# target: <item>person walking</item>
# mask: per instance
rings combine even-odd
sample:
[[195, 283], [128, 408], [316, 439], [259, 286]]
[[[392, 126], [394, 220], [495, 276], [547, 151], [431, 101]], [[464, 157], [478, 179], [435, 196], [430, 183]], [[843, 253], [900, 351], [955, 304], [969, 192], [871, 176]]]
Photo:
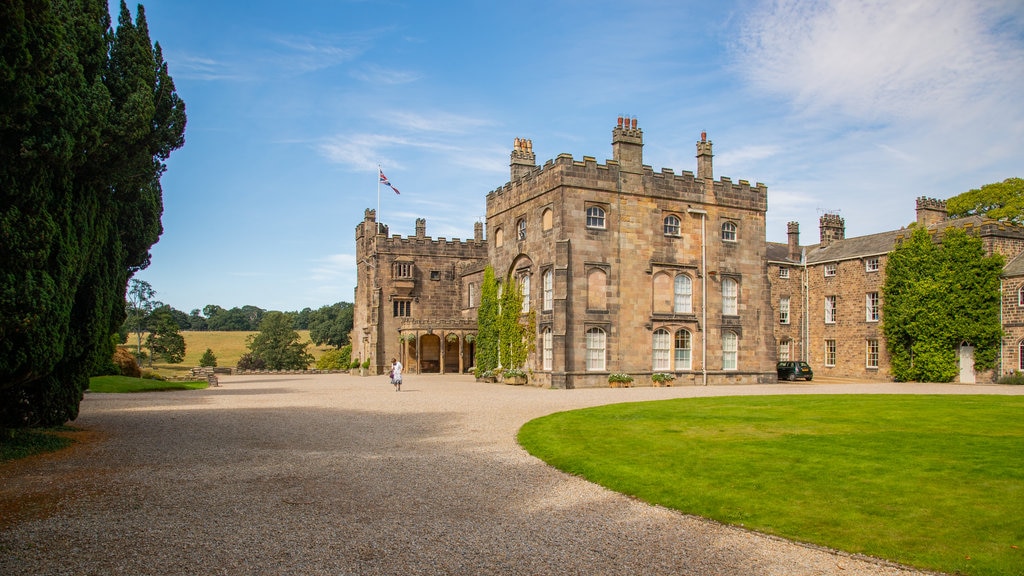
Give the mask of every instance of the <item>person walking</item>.
[[400, 391], [402, 380], [402, 376], [403, 364], [395, 358], [392, 359], [391, 374], [391, 381], [394, 386], [396, 391]]

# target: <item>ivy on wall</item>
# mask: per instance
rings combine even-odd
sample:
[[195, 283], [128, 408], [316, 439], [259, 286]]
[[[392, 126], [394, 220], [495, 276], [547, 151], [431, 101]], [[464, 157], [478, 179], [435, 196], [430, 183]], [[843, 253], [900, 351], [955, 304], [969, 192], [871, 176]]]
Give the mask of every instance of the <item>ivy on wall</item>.
[[1002, 334], [999, 315], [1000, 297], [1000, 276], [1004, 261], [1001, 255], [986, 256], [982, 240], [956, 228], [949, 228], [936, 242], [925, 228], [916, 227], [908, 238], [903, 239], [889, 255], [883, 294], [883, 328], [894, 377], [900, 381], [948, 382], [957, 377], [959, 360], [958, 350], [963, 343], [975, 347], [975, 368], [986, 370], [995, 366]]

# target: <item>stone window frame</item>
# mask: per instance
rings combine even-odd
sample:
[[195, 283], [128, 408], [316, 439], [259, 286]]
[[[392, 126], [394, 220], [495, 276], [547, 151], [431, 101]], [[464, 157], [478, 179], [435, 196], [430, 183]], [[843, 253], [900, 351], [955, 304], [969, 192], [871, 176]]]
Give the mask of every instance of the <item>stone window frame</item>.
[[879, 369], [880, 347], [879, 340], [876, 338], [868, 338], [866, 341], [866, 355], [865, 360], [867, 369]]
[[[740, 283], [738, 279], [728, 276], [722, 277], [721, 285], [722, 307], [722, 314], [728, 316], [735, 316], [739, 314], [740, 287]], [[735, 290], [731, 294], [727, 290], [727, 286], [734, 286]]]
[[409, 279], [414, 277], [414, 262], [410, 260], [396, 260], [393, 264], [393, 278]]
[[431, 281], [440, 281], [442, 277], [441, 272], [440, 270], [431, 270], [429, 276]]
[[471, 309], [477, 307], [476, 292], [477, 286], [475, 282], [469, 282], [467, 285], [467, 300], [468, 306], [466, 307]]
[[834, 324], [837, 322], [838, 312], [838, 295], [825, 295], [824, 300], [824, 324]]
[[722, 332], [721, 340], [722, 362], [722, 371], [738, 371], [738, 365], [739, 341], [739, 335], [734, 330], [726, 330]]
[[527, 233], [527, 223], [525, 217], [522, 217], [517, 220], [516, 224], [517, 238], [518, 241], [525, 241]]
[[778, 348], [778, 361], [788, 361], [791, 359], [792, 351], [792, 340], [788, 338], [783, 338], [780, 342]]
[[1018, 307], [1024, 307], [1024, 285], [1022, 285], [1018, 290]]
[[541, 273], [542, 281], [542, 306], [541, 308], [543, 312], [549, 312], [553, 310], [553, 267], [549, 266], [542, 269]]
[[542, 363], [542, 370], [547, 371], [553, 370], [553, 334], [551, 326], [546, 325], [541, 328]]
[[605, 207], [597, 203], [588, 203], [585, 207], [585, 225], [588, 230], [607, 230], [607, 216], [608, 212]]
[[877, 257], [870, 257], [865, 259], [865, 272], [876, 272], [880, 271], [880, 258], [876, 256]]
[[675, 214], [667, 214], [663, 220], [663, 232], [665, 236], [672, 237], [681, 237], [681, 218]]
[[790, 296], [781, 296], [779, 300], [779, 323], [782, 325], [786, 325], [790, 324]]
[[866, 310], [865, 308], [867, 322], [879, 322], [881, 315], [881, 297], [879, 292], [876, 291], [872, 292], [867, 292], [865, 300]]
[[[679, 273], [674, 276], [673, 281], [673, 313], [678, 314], [688, 314], [693, 313], [693, 280], [688, 273]], [[688, 287], [690, 292], [680, 291], [680, 278], [685, 278], [689, 283]]]
[[412, 299], [403, 299], [395, 298], [393, 301], [393, 317], [400, 318], [407, 318], [412, 316], [411, 306], [412, 302]]
[[[600, 325], [585, 325], [585, 356], [585, 370], [588, 372], [603, 372], [607, 371], [607, 331], [605, 327]], [[601, 346], [591, 346], [592, 342], [591, 333], [596, 337], [599, 333]], [[594, 364], [593, 363], [600, 359], [600, 365]]]
[[823, 266], [823, 273], [825, 277], [835, 277], [837, 274], [837, 270], [838, 266], [837, 263], [828, 263]]
[[[678, 371], [687, 370], [692, 370], [693, 346], [693, 336], [689, 329], [683, 328], [679, 328], [673, 335], [672, 361], [674, 370]], [[680, 347], [680, 333], [685, 333], [688, 347]], [[685, 358], [684, 365], [680, 366], [680, 356], [679, 352], [683, 350], [687, 351]]]
[[836, 339], [824, 339], [824, 365], [827, 367], [836, 367], [837, 350]]
[[541, 228], [542, 232], [550, 232], [553, 228], [553, 217], [554, 211], [550, 205], [542, 208], [541, 211], [541, 215], [540, 219], [541, 223]]
[[779, 278], [788, 279], [790, 276], [788, 267], [780, 266], [779, 271]]
[[499, 248], [504, 246], [504, 233], [503, 228], [499, 226], [495, 230], [494, 234], [495, 240], [495, 247]]
[[671, 371], [672, 367], [673, 346], [674, 342], [673, 333], [664, 326], [653, 331], [652, 336], [652, 354], [651, 352], [652, 370], [655, 372], [666, 372]]
[[738, 231], [739, 227], [737, 223], [730, 220], [724, 221], [721, 226], [721, 238], [723, 242], [728, 242], [733, 243], [738, 242]]

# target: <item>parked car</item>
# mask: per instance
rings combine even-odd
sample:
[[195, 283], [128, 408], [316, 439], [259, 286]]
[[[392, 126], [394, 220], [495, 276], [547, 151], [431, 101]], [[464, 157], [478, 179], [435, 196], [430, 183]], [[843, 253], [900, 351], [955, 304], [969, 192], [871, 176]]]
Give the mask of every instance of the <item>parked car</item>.
[[808, 363], [800, 361], [783, 361], [777, 363], [777, 374], [779, 380], [786, 380], [793, 381], [799, 379], [804, 379], [807, 381], [811, 381], [813, 377], [813, 371]]

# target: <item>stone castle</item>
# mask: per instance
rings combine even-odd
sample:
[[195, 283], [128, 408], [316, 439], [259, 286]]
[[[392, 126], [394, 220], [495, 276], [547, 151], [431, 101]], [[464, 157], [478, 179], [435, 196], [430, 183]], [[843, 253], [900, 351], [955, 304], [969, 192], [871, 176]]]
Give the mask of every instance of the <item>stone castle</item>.
[[[354, 298], [353, 357], [368, 361], [382, 374], [392, 358], [399, 358], [412, 373], [463, 373], [474, 366], [477, 309], [485, 266], [492, 266], [498, 278], [514, 277], [524, 296], [524, 310], [536, 318], [536, 346], [527, 363], [531, 384], [559, 388], [607, 386], [610, 372], [629, 373], [640, 383], [656, 371], [674, 374], [676, 385], [776, 382], [775, 362], [791, 358], [811, 361], [817, 375], [889, 380], [887, 355], [881, 329], [881, 290], [887, 256], [906, 229], [846, 239], [844, 219], [833, 213], [821, 216], [819, 244], [800, 246], [798, 223], [788, 223], [788, 244], [766, 242], [767, 187], [763, 184], [714, 177], [712, 143], [703, 132], [696, 144], [696, 172], [655, 171], [643, 163], [643, 134], [635, 118], [619, 118], [612, 131], [612, 158], [599, 165], [594, 157], [562, 154], [537, 166], [531, 140], [515, 138], [510, 156], [510, 181], [486, 195], [486, 230], [477, 222], [472, 240], [429, 238], [423, 218], [416, 221], [415, 236], [392, 235], [371, 209], [356, 227], [357, 281]], [[1024, 368], [1024, 256], [1024, 229], [979, 217], [947, 220], [944, 201], [918, 198], [918, 222], [934, 230], [960, 225], [983, 237], [987, 249], [1005, 254], [1016, 317], [1003, 323], [1008, 333], [1001, 372]]]

